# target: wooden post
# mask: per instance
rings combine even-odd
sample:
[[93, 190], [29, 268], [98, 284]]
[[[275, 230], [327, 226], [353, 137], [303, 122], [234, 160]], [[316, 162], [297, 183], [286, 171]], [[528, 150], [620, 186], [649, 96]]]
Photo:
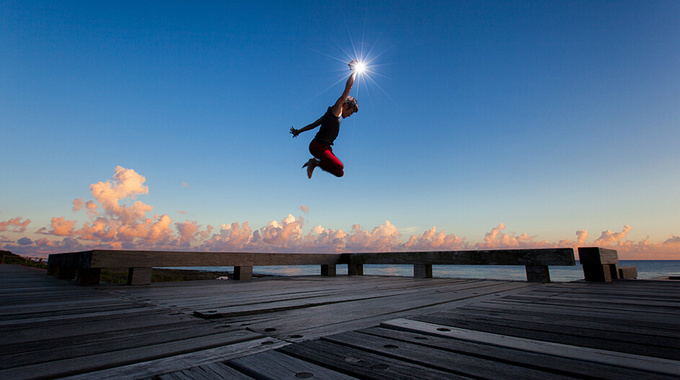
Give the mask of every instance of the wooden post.
[[526, 270], [527, 280], [529, 282], [546, 283], [550, 281], [549, 267], [540, 265], [525, 265]]
[[145, 268], [138, 267], [134, 268], [129, 268], [127, 285], [147, 285], [151, 284], [152, 268]]
[[92, 268], [84, 269], [82, 268], [78, 270], [76, 277], [76, 281], [75, 281], [77, 285], [98, 285], [100, 281], [101, 268]]
[[414, 277], [417, 278], [432, 278], [432, 264], [414, 264]]
[[357, 264], [349, 263], [348, 266], [348, 275], [351, 276], [359, 276], [363, 275], [363, 264]]
[[618, 279], [618, 255], [616, 250], [607, 249], [596, 247], [579, 247], [578, 250], [580, 263], [583, 265], [584, 277], [586, 281], [603, 282], [610, 282], [614, 279]]
[[331, 264], [327, 265], [321, 265], [321, 275], [324, 276], [332, 277], [336, 276], [336, 265], [334, 264]]
[[234, 280], [252, 280], [253, 268], [252, 266], [234, 266]]

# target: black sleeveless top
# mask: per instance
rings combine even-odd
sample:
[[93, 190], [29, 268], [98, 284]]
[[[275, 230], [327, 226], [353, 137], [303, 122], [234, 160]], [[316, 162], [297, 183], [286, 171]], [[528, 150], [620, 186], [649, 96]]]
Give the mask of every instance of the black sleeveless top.
[[327, 112], [322, 116], [320, 128], [315, 137], [314, 140], [322, 144], [327, 145], [333, 145], [334, 141], [337, 137], [339, 133], [340, 125], [342, 120], [342, 116], [337, 117], [331, 112], [332, 107], [328, 107]]

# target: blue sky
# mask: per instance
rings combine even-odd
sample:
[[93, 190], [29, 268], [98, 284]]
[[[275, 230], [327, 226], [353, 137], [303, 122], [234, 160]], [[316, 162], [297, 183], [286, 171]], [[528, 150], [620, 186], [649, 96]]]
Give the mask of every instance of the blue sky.
[[[77, 249], [97, 245], [114, 247], [331, 251], [325, 238], [333, 238], [332, 249], [460, 249], [489, 247], [578, 245], [614, 246], [634, 258], [680, 258], [680, 3], [676, 1], [345, 1], [334, 6], [318, 1], [267, 2], [8, 1], [0, 8], [0, 125], [1, 131], [0, 248], [28, 254]], [[339, 179], [317, 170], [310, 181], [301, 166], [311, 156], [306, 148], [316, 131], [292, 139], [287, 130], [316, 121], [341, 93], [355, 54], [370, 60], [370, 73], [359, 78], [353, 89], [361, 111], [344, 121], [333, 151], [345, 163], [345, 176]], [[248, 226], [246, 244], [227, 244], [235, 223]], [[109, 184], [113, 204], [91, 192], [96, 183]], [[92, 201], [93, 214], [73, 203]], [[97, 236], [85, 231], [98, 223], [103, 228]], [[435, 242], [434, 231], [449, 243]], [[403, 245], [413, 237], [421, 245]], [[164, 233], [152, 236], [153, 225]]]

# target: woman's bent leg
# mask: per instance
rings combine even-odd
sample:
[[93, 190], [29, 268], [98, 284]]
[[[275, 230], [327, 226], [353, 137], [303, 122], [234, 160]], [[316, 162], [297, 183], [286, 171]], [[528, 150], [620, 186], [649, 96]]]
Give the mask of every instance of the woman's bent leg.
[[309, 149], [312, 155], [320, 160], [319, 165], [320, 168], [338, 177], [342, 177], [344, 174], [344, 166], [340, 160], [334, 155], [330, 146], [319, 143], [313, 140], [310, 144]]

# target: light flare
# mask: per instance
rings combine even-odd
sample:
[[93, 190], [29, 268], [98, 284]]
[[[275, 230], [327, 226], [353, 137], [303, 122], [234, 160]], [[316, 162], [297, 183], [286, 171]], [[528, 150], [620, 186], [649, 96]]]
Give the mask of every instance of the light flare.
[[353, 66], [353, 71], [359, 75], [363, 73], [367, 70], [367, 64], [363, 61], [357, 61]]

